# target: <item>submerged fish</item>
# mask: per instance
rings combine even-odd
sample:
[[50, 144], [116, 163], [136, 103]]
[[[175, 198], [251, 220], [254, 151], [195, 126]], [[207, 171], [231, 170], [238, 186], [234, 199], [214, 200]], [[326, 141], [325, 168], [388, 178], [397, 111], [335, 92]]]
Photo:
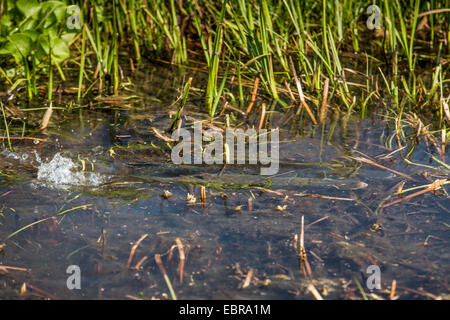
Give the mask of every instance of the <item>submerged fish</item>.
[[247, 174], [224, 174], [220, 176], [216, 174], [201, 173], [201, 174], [182, 176], [167, 177], [153, 176], [130, 176], [126, 179], [117, 181], [117, 177], [105, 185], [115, 185], [132, 184], [133, 182], [146, 183], [153, 183], [157, 182], [166, 184], [177, 183], [187, 185], [198, 185], [218, 189], [245, 189], [257, 187], [266, 188], [272, 188], [297, 189], [300, 187], [331, 187], [344, 190], [351, 190], [365, 188], [367, 184], [356, 179], [347, 178], [339, 179], [290, 176], [277, 176], [269, 177]]
[[[296, 190], [300, 187], [327, 187], [345, 190], [359, 189], [367, 187], [366, 183], [360, 181], [356, 178], [332, 178], [304, 177], [304, 172], [296, 170], [287, 174], [281, 174], [273, 176], [263, 176], [255, 174], [227, 173], [220, 175], [210, 172], [217, 172], [213, 166], [205, 167], [193, 166], [173, 167], [167, 164], [160, 163], [145, 167], [128, 165], [119, 161], [109, 162], [99, 157], [91, 159], [79, 156], [73, 159], [68, 153], [64, 155], [57, 153], [45, 161], [35, 153], [27, 154], [3, 153], [1, 170], [11, 166], [24, 177], [35, 178], [51, 187], [65, 186], [84, 187], [104, 187], [126, 185], [141, 183], [150, 184], [155, 183], [170, 184], [175, 183], [187, 185], [199, 185], [220, 190], [225, 189], [232, 189], [237, 190], [258, 187], [276, 189]], [[0, 171], [4, 175], [9, 172]], [[24, 169], [29, 167], [29, 171]]]

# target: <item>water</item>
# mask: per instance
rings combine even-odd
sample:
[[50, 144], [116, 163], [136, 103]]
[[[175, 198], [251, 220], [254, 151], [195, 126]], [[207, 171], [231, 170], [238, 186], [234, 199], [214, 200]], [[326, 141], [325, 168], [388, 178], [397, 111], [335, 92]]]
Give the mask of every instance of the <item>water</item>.
[[[177, 104], [172, 106], [187, 76], [187, 72], [170, 73], [158, 66], [147, 66], [144, 73], [137, 75], [139, 99], [131, 102], [133, 108], [110, 108], [103, 112], [89, 111], [66, 113], [49, 127], [46, 143], [14, 142], [15, 153], [3, 148], [1, 152], [0, 201], [0, 244], [6, 244], [0, 257], [0, 265], [30, 269], [26, 271], [0, 268], [1, 298], [17, 299], [23, 282], [29, 284], [25, 298], [75, 298], [92, 299], [165, 298], [170, 294], [153, 256], [160, 254], [178, 299], [313, 299], [306, 288], [310, 282], [300, 270], [298, 253], [293, 238], [300, 233], [301, 216], [305, 219], [305, 246], [314, 286], [327, 299], [363, 298], [355, 282], [362, 284], [365, 293], [387, 298], [392, 281], [397, 280], [397, 295], [404, 299], [448, 298], [449, 280], [450, 200], [443, 192], [430, 192], [378, 210], [404, 181], [404, 189], [427, 184], [439, 178], [446, 178], [449, 172], [430, 157], [430, 151], [424, 143], [417, 145], [410, 159], [415, 163], [440, 168], [436, 170], [422, 166], [405, 164], [398, 152], [384, 159], [392, 151], [383, 145], [391, 124], [375, 114], [364, 121], [338, 121], [334, 131], [303, 127], [301, 131], [291, 124], [282, 126], [284, 114], [275, 110], [269, 119], [273, 127], [280, 126], [280, 167], [278, 179], [291, 178], [292, 184], [273, 183], [272, 192], [246, 186], [250, 176], [259, 174], [259, 166], [228, 166], [224, 173], [236, 181], [225, 189], [220, 183], [206, 187], [206, 204], [201, 203], [201, 179], [213, 182], [221, 166], [175, 165], [170, 162], [170, 147], [154, 132], [153, 127], [163, 132], [171, 125], [170, 113], [176, 110]], [[366, 286], [367, 268], [375, 263], [381, 268], [381, 290], [370, 291]], [[66, 268], [77, 264], [81, 270], [81, 290], [68, 290]], [[410, 176], [412, 180], [383, 169], [350, 159], [349, 155], [362, 156], [353, 149], [373, 158], [384, 166]], [[206, 118], [199, 108], [200, 101], [192, 96], [185, 112], [187, 122]], [[179, 257], [176, 238], [181, 239], [186, 255], [182, 284], [179, 279]], [[129, 268], [128, 263], [133, 245], [143, 234], [149, 234], [136, 249]], [[247, 289], [241, 286], [251, 269], [254, 277]], [[322, 195], [330, 198], [302, 197], [294, 194]], [[188, 192], [196, 197], [195, 205], [186, 200]], [[248, 122], [259, 123], [256, 113]], [[301, 178], [311, 179], [309, 184], [300, 183]], [[166, 190], [173, 195], [164, 197]], [[132, 269], [140, 262], [140, 268]]]

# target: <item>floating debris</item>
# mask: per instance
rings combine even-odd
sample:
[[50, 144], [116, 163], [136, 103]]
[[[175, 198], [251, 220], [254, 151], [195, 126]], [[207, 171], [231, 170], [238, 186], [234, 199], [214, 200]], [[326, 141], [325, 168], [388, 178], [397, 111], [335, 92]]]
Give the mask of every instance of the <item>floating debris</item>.
[[171, 191], [165, 190], [164, 189], [163, 194], [162, 196], [166, 199], [168, 199], [172, 197], [173, 195], [173, 193], [169, 192]]
[[20, 293], [20, 297], [21, 295], [22, 297], [26, 295], [27, 291], [27, 287], [25, 281], [21, 287]]
[[378, 224], [375, 223], [371, 225], [371, 230], [374, 232], [382, 232], [383, 230], [382, 226]]
[[196, 202], [196, 197], [193, 195], [189, 193], [188, 192], [187, 197], [186, 199], [189, 205], [194, 205]]

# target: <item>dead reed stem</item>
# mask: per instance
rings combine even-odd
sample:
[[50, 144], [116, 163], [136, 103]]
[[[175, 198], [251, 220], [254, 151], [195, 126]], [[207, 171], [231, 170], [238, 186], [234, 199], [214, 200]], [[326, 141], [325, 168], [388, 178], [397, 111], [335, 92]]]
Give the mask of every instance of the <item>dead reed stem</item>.
[[139, 261], [133, 268], [133, 269], [138, 270], [139, 270], [142, 265], [147, 259], [149, 257], [145, 256], [143, 258], [139, 260]]
[[244, 289], [248, 287], [249, 287], [250, 284], [253, 276], [254, 271], [253, 268], [250, 268], [249, 272], [248, 272], [244, 281], [242, 285], [242, 289]]
[[305, 108], [308, 114], [312, 121], [316, 126], [317, 122], [314, 116], [306, 102], [304, 96], [301, 85], [301, 83], [298, 78], [296, 72], [292, 59], [293, 58], [289, 56], [290, 63], [297, 89], [298, 92], [300, 97], [300, 104], [297, 110], [296, 115], [300, 113], [302, 105]]
[[180, 280], [180, 284], [184, 283], [183, 282], [183, 277], [185, 258], [185, 254], [183, 245], [180, 238], [176, 238], [176, 242], [179, 253], [179, 258], [180, 262], [179, 266]]
[[263, 126], [266, 112], [266, 104], [264, 103], [262, 103], [262, 109], [260, 121], [259, 123], [258, 130], [261, 130]]
[[329, 85], [329, 80], [327, 77], [325, 80], [323, 92], [321, 109], [319, 121], [321, 123], [323, 123], [325, 119], [327, 111], [327, 101]]
[[430, 186], [425, 189], [403, 197], [399, 199], [395, 200], [383, 205], [382, 208], [384, 208], [407, 200], [412, 198], [430, 191], [434, 191], [438, 189], [449, 180], [445, 179], [440, 179], [442, 180], [437, 180], [433, 182]]
[[324, 300], [323, 298], [312, 283], [310, 283], [307, 288], [308, 291], [313, 295], [316, 300]]
[[131, 263], [136, 250], [139, 245], [142, 241], [143, 240], [149, 235], [147, 234], [143, 234], [139, 239], [133, 246], [130, 252], [129, 258], [128, 260], [127, 267], [130, 268]]
[[50, 101], [50, 105], [49, 107], [46, 111], [43, 117], [42, 123], [40, 129], [43, 130], [46, 128], [47, 128], [48, 125], [53, 112], [52, 104]]
[[159, 268], [163, 276], [167, 286], [170, 292], [171, 296], [173, 300], [177, 300], [177, 298], [172, 287], [170, 280], [162, 263], [162, 261], [160, 255], [161, 254], [155, 254], [155, 261]]
[[392, 284], [390, 292], [390, 297], [389, 295], [390, 300], [394, 300], [395, 296], [396, 288], [396, 280], [394, 280], [393, 279]]
[[259, 85], [259, 82], [260, 80], [258, 76], [255, 80], [255, 81], [251, 97], [251, 100], [249, 105], [245, 113], [246, 116], [250, 113], [255, 102]]

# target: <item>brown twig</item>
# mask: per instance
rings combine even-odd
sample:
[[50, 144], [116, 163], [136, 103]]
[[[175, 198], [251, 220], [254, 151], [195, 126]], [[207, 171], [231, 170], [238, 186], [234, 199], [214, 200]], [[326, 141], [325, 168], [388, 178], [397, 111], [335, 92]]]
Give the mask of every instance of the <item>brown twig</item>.
[[258, 128], [258, 130], [261, 130], [263, 126], [266, 112], [266, 104], [264, 103], [262, 103], [262, 107], [261, 110], [262, 108], [261, 116]]
[[42, 295], [54, 300], [59, 300], [59, 298], [45, 291], [34, 286], [29, 283], [26, 283], [26, 286], [30, 289], [39, 293]]
[[285, 194], [280, 192], [274, 191], [266, 188], [260, 187], [252, 187], [253, 189], [257, 189], [263, 191], [274, 194], [285, 197]]
[[183, 282], [183, 277], [185, 258], [185, 254], [184, 250], [183, 245], [180, 238], [176, 238], [176, 242], [179, 253], [179, 258], [180, 262], [179, 266], [180, 278], [180, 284], [184, 283]]
[[256, 99], [256, 97], [259, 85], [259, 82], [260, 80], [258, 76], [255, 80], [254, 86], [253, 89], [250, 103], [245, 113], [246, 117], [251, 111], [253, 106]]
[[296, 101], [296, 99], [294, 95], [291, 90], [291, 89], [286, 80], [285, 79], [284, 83], [287, 90], [290, 96], [293, 101]]
[[418, 18], [428, 15], [440, 13], [446, 12], [450, 12], [450, 8], [444, 8], [442, 9], [437, 9], [425, 12], [418, 15], [417, 18]]
[[244, 281], [242, 285], [242, 289], [243, 289], [247, 288], [250, 284], [253, 276], [254, 271], [253, 268], [250, 268], [249, 272], [248, 272]]
[[133, 268], [133, 269], [138, 270], [139, 270], [142, 265], [147, 259], [149, 257], [145, 256], [143, 258], [139, 260], [139, 261]]
[[327, 103], [329, 84], [329, 80], [327, 77], [325, 80], [323, 92], [321, 109], [319, 121], [322, 124], [325, 119], [325, 118], [327, 111]]
[[408, 195], [396, 200], [390, 202], [383, 205], [382, 208], [384, 208], [395, 204], [401, 202], [405, 201], [412, 198], [430, 191], [434, 191], [438, 189], [449, 180], [445, 179], [442, 179], [440, 180], [435, 180], [430, 186], [423, 190]]
[[315, 194], [309, 194], [299, 193], [297, 194], [293, 194], [293, 196], [308, 197], [318, 198], [327, 199], [337, 200], [348, 201], [354, 201], [354, 199], [350, 198], [344, 198], [328, 196], [321, 195]]
[[[38, 138], [32, 137], [9, 137], [10, 140], [36, 140], [41, 142], [45, 142], [47, 140], [45, 139]], [[2, 136], [0, 136], [0, 139], [8, 139], [8, 137]]]
[[378, 167], [391, 172], [398, 175], [408, 179], [411, 180], [415, 181], [415, 179], [410, 176], [392, 169], [388, 168], [369, 159], [362, 157], [351, 157], [354, 159], [358, 161], [364, 162]]
[[297, 110], [296, 115], [300, 113], [302, 105], [305, 108], [312, 121], [316, 126], [317, 122], [314, 116], [306, 102], [305, 99], [302, 89], [301, 84], [297, 76], [293, 62], [291, 57], [289, 56], [290, 63], [297, 89], [300, 99], [300, 104]]
[[310, 266], [308, 261], [304, 244], [304, 216], [302, 216], [301, 223], [300, 241], [299, 250], [300, 270], [301, 271], [303, 270], [305, 275], [308, 274], [311, 279], [312, 275], [312, 274]]
[[9, 190], [11, 191], [8, 191], [0, 195], [0, 198], [4, 197], [13, 192], [13, 190]]
[[307, 288], [308, 291], [313, 295], [316, 300], [323, 300], [323, 298], [312, 283], [310, 283]]
[[159, 268], [162, 274], [167, 285], [173, 300], [177, 300], [177, 298], [174, 292], [169, 278], [167, 274], [161, 259], [160, 254], [155, 254], [155, 261]]
[[0, 265], [0, 270], [4, 269], [3, 270], [5, 271], [10, 270], [20, 271], [29, 272], [30, 270], [31, 269], [16, 267], [10, 266]]
[[149, 235], [147, 234], [143, 234], [139, 239], [133, 246], [130, 252], [129, 258], [128, 260], [127, 267], [130, 268], [131, 263], [136, 250], [139, 245], [142, 241], [143, 240]]
[[396, 288], [396, 280], [393, 280], [392, 283], [390, 293], [389, 299], [392, 300], [394, 300], [395, 296]]
[[201, 186], [201, 198], [202, 206], [204, 207], [206, 203], [206, 190], [205, 186]]
[[328, 235], [334, 238], [341, 240], [347, 240], [349, 239], [341, 235], [337, 234], [333, 232], [329, 232]]
[[326, 217], [323, 217], [307, 225], [306, 225], [305, 229], [307, 229], [313, 225], [329, 218], [329, 216], [324, 216]]
[[403, 290], [417, 294], [431, 298], [438, 301], [439, 297], [435, 295], [428, 292], [426, 292], [422, 290], [417, 290], [405, 287], [398, 286], [397, 288], [401, 290]]

